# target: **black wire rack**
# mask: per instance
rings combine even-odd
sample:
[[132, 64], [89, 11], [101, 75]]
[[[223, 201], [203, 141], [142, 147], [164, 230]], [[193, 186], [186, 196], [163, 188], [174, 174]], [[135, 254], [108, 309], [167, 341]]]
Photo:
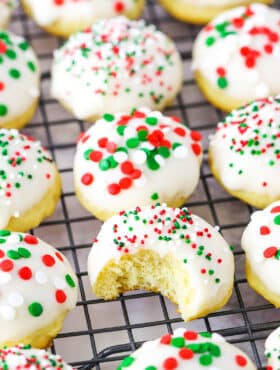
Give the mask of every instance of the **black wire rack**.
[[[61, 250], [70, 260], [76, 271], [79, 281], [80, 294], [76, 309], [67, 317], [63, 330], [54, 341], [52, 350], [59, 353], [73, 366], [83, 369], [114, 369], [124, 356], [135, 349], [144, 341], [153, 339], [178, 327], [185, 326], [199, 330], [216, 331], [248, 353], [254, 361], [259, 369], [264, 369], [265, 364], [264, 351], [264, 341], [270, 332], [279, 325], [280, 316], [277, 310], [252, 291], [248, 285], [244, 276], [244, 254], [240, 248], [241, 233], [248, 222], [253, 209], [226, 194], [215, 181], [210, 173], [207, 162], [208, 135], [213, 132], [216, 125], [223, 117], [222, 113], [207, 103], [200, 93], [194, 81], [191, 69], [191, 54], [193, 41], [200, 28], [179, 22], [167, 15], [154, 0], [149, 0], [143, 17], [150, 23], [153, 23], [175, 40], [184, 62], [185, 70], [184, 88], [172, 106], [165, 113], [179, 115], [188, 126], [201, 132], [204, 137], [204, 158], [199, 186], [187, 204], [196, 213], [214, 225], [218, 225], [226, 240], [235, 247], [236, 272], [233, 297], [225, 308], [204, 318], [185, 324], [177, 313], [175, 306], [159, 294], [138, 291], [130, 292], [111, 302], [105, 302], [95, 297], [91, 291], [87, 275], [86, 260], [91, 246], [91, 242], [100, 228], [100, 222], [96, 220], [80, 206], [74, 194], [72, 176], [72, 164], [78, 135], [90, 126], [86, 123], [75, 119], [62, 109], [58, 103], [49, 96], [50, 72], [53, 50], [62, 42], [41, 30], [18, 9], [11, 24], [11, 30], [26, 37], [35, 49], [41, 61], [42, 77], [40, 106], [34, 119], [23, 131], [41, 140], [51, 152], [57, 163], [63, 180], [63, 193], [58, 207], [54, 215], [33, 231], [35, 234]], [[275, 4], [280, 7], [280, 1]]]

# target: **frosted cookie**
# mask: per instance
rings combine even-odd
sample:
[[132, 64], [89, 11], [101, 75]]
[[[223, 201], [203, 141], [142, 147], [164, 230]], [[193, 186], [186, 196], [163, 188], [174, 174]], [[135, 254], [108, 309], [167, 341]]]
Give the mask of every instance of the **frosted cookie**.
[[176, 0], [172, 1], [168, 0], [160, 0], [161, 5], [172, 15], [178, 19], [182, 21], [198, 24], [202, 23], [206, 23], [210, 21], [220, 13], [228, 9], [239, 6], [258, 2], [262, 3], [271, 4], [273, 0], [213, 0]]
[[16, 130], [12, 130], [0, 129], [0, 229], [5, 228], [16, 231], [25, 231], [35, 227], [45, 218], [52, 214], [56, 207], [61, 191], [61, 180], [57, 168], [49, 154], [42, 146], [40, 142], [21, 134]]
[[280, 276], [280, 272], [279, 268], [280, 264], [280, 201], [273, 203], [262, 211], [255, 212], [252, 216], [249, 224], [243, 234], [241, 243], [246, 255], [246, 273], [247, 279], [252, 288], [277, 307], [280, 307], [280, 285], [279, 280]]
[[21, 37], [17, 36], [5, 31], [0, 31], [0, 127], [11, 128], [21, 128], [30, 121], [34, 114], [38, 104], [39, 88], [39, 81], [40, 75], [38, 61], [33, 50], [27, 42]]
[[233, 112], [225, 118], [224, 122], [219, 123], [216, 134], [210, 138], [209, 157], [211, 170], [216, 178], [225, 189], [231, 194], [247, 203], [259, 208], [263, 208], [274, 201], [280, 198], [280, 117], [280, 99], [270, 97], [270, 98], [257, 100]]
[[65, 317], [70, 310], [74, 309], [77, 299], [77, 280], [69, 263], [63, 255], [49, 245], [32, 235], [19, 233], [12, 233], [6, 230], [0, 230], [0, 283], [1, 287], [0, 308], [0, 347], [18, 344], [29, 344], [36, 348], [44, 348], [49, 346], [52, 340], [61, 329]]
[[74, 162], [74, 172], [75, 188], [77, 195], [84, 207], [99, 218], [105, 220], [125, 209], [130, 209], [138, 205], [142, 206], [160, 202], [164, 202], [171, 206], [182, 206], [194, 190], [199, 180], [200, 166], [202, 158], [201, 136], [199, 132], [190, 130], [182, 124], [177, 117], [167, 117], [158, 112], [154, 112], [142, 108], [131, 115], [117, 114], [113, 115], [107, 114], [80, 137]]
[[114, 299], [124, 292], [137, 289], [142, 289], [160, 292], [177, 305], [185, 321], [201, 317], [224, 306], [231, 295], [233, 286], [234, 262], [232, 251], [217, 230], [202, 219], [194, 215], [186, 208], [169, 208], [164, 205], [156, 205], [142, 209], [138, 207], [127, 212], [123, 212], [105, 222], [95, 240], [88, 259], [88, 268], [91, 285], [96, 296], [106, 299]]
[[53, 370], [61, 369], [66, 370], [71, 370], [73, 369], [70, 365], [66, 364], [60, 356], [51, 353], [41, 349], [37, 349], [33, 348], [29, 345], [19, 345], [9, 348], [5, 347], [5, 348], [0, 349], [0, 368], [7, 370], [23, 369], [27, 369], [46, 370], [46, 369]]
[[0, 0], [0, 29], [3, 29], [7, 27], [9, 23], [12, 13], [13, 10], [15, 6], [14, 0]]
[[175, 330], [173, 335], [167, 334], [156, 340], [146, 342], [137, 350], [129, 356], [125, 358], [116, 370], [130, 369], [128, 370], [138, 369], [169, 370], [176, 369], [203, 370], [208, 368], [212, 370], [236, 370], [240, 369], [245, 370], [257, 370], [248, 356], [235, 346], [228, 343], [223, 337], [216, 333], [212, 334], [208, 332], [200, 332], [190, 331], [183, 328]]
[[193, 53], [193, 66], [196, 80], [206, 98], [214, 105], [226, 111], [239, 107], [252, 100], [278, 94], [280, 90], [280, 76], [277, 72], [280, 61], [280, 11], [261, 4], [255, 4], [245, 7], [239, 7], [222, 13], [204, 28], [195, 41]]
[[106, 113], [129, 112], [134, 108], [146, 106], [152, 109], [162, 110], [166, 105], [171, 104], [181, 87], [183, 78], [182, 62], [174, 44], [166, 35], [159, 31], [152, 25], [147, 25], [142, 21], [130, 21], [123, 16], [109, 20], [102, 20], [83, 32], [74, 35], [59, 49], [55, 51], [52, 72], [52, 82], [51, 91], [53, 96], [79, 119], [94, 120]]
[[101, 19], [111, 18], [122, 15], [126, 15], [128, 17], [133, 19], [138, 18], [141, 14], [145, 4], [145, 0], [39, 0], [21, 0], [24, 9], [34, 20], [37, 24], [48, 32], [63, 37], [67, 37], [74, 33], [89, 27], [95, 22]]
[[280, 329], [279, 327], [273, 331], [268, 337], [266, 340], [265, 345], [265, 354], [268, 360], [268, 364], [266, 368], [268, 370], [279, 370], [280, 368]]

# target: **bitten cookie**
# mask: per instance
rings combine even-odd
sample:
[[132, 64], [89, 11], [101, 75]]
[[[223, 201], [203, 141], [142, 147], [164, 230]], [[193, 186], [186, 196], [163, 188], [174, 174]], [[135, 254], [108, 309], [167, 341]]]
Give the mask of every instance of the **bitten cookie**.
[[263, 208], [280, 198], [280, 105], [280, 99], [269, 97], [271, 98], [257, 100], [233, 112], [225, 118], [224, 122], [219, 123], [216, 134], [210, 138], [209, 156], [210, 166], [214, 175], [221, 185], [231, 194], [247, 203], [259, 208]]
[[24, 9], [34, 20], [37, 24], [48, 32], [63, 37], [67, 37], [74, 33], [89, 27], [95, 22], [101, 19], [112, 18], [121, 15], [125, 15], [132, 19], [138, 18], [140, 16], [145, 4], [145, 0], [39, 0], [21, 0]]
[[268, 360], [268, 365], [266, 369], [269, 370], [279, 370], [280, 368], [280, 329], [279, 327], [273, 331], [268, 337], [266, 340], [265, 345], [265, 354]]
[[277, 73], [280, 61], [280, 11], [261, 4], [254, 4], [247, 7], [239, 7], [222, 13], [204, 28], [195, 41], [193, 52], [193, 68], [197, 82], [203, 93], [212, 104], [226, 111], [237, 108], [252, 100], [278, 94], [280, 90], [280, 74]]
[[37, 107], [39, 92], [39, 80], [40, 76], [38, 60], [34, 52], [28, 43], [23, 38], [2, 30], [0, 33], [0, 127], [9, 128], [21, 128], [29, 122], [33, 116]]
[[280, 242], [280, 201], [279, 201], [272, 204], [262, 211], [258, 211], [253, 214], [250, 222], [243, 234], [241, 243], [246, 255], [246, 274], [249, 285], [266, 299], [277, 307], [280, 307], [280, 268]]
[[61, 329], [65, 317], [70, 310], [74, 309], [77, 299], [77, 280], [69, 263], [64, 256], [55, 249], [32, 235], [17, 233], [12, 233], [6, 230], [0, 230], [0, 283], [1, 287], [0, 308], [0, 347], [18, 344], [29, 344], [37, 348], [44, 348], [49, 346], [52, 340]]
[[70, 365], [66, 364], [60, 356], [51, 353], [41, 349], [35, 349], [28, 345], [21, 345], [23, 344], [8, 348], [7, 347], [0, 349], [0, 369], [11, 370], [31, 369], [42, 370], [55, 370], [60, 369], [67, 370], [71, 370], [73, 369]]
[[168, 0], [159, 0], [161, 5], [172, 15], [178, 19], [187, 22], [196, 23], [194, 24], [206, 23], [210, 21], [220, 13], [234, 7], [260, 2], [261, 3], [271, 4], [274, 0], [207, 0], [176, 0], [172, 1]]
[[91, 285], [96, 296], [101, 297], [107, 300], [116, 298], [122, 293], [130, 290], [143, 289], [159, 292], [168, 297], [172, 302], [176, 303], [185, 321], [206, 315], [224, 306], [231, 295], [233, 285], [234, 263], [232, 251], [219, 233], [204, 220], [194, 215], [186, 208], [168, 208], [166, 205], [157, 205], [142, 209], [138, 207], [128, 212], [123, 212], [105, 222], [95, 240], [88, 259], [88, 268]]
[[130, 115], [119, 114], [113, 115], [107, 114], [80, 137], [74, 162], [74, 176], [76, 193], [84, 207], [99, 218], [105, 220], [125, 209], [130, 209], [138, 205], [142, 206], [160, 202], [164, 202], [171, 206], [182, 206], [194, 190], [199, 180], [200, 165], [202, 157], [201, 136], [198, 132], [189, 130], [177, 117], [167, 117], [158, 112], [154, 112], [143, 108]]
[[175, 330], [173, 335], [167, 334], [158, 339], [144, 343], [141, 347], [129, 356], [124, 359], [116, 370], [130, 369], [129, 370], [137, 369], [166, 370], [171, 369], [202, 370], [206, 369], [225, 370], [236, 370], [240, 369], [247, 370], [257, 370], [248, 356], [235, 346], [228, 343], [223, 337], [216, 333], [212, 334], [208, 332], [200, 332], [190, 331], [183, 328]]
[[9, 23], [12, 13], [13, 10], [15, 5], [14, 0], [0, 0], [0, 29], [3, 29], [7, 27]]
[[42, 147], [40, 142], [21, 134], [16, 130], [12, 130], [0, 129], [0, 229], [5, 228], [15, 231], [25, 231], [35, 227], [45, 218], [52, 214], [56, 207], [61, 191], [61, 181], [60, 176], [56, 167], [48, 152]]
[[183, 78], [182, 62], [174, 44], [166, 35], [159, 31], [152, 25], [147, 25], [142, 21], [130, 21], [123, 16], [108, 20], [101, 20], [85, 31], [74, 35], [59, 49], [54, 54], [54, 61], [52, 71], [52, 82], [51, 91], [53, 96], [79, 119], [94, 120], [106, 113], [124, 112], [129, 113], [132, 109], [146, 106], [152, 109], [160, 110], [173, 101], [181, 87]]

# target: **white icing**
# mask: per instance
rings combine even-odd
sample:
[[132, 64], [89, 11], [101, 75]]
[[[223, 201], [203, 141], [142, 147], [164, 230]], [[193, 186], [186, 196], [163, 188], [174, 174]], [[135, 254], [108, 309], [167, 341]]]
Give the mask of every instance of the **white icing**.
[[12, 130], [0, 129], [0, 222], [0, 229], [6, 227], [13, 216], [20, 216], [40, 201], [54, 184], [55, 178], [57, 175], [57, 170], [48, 152], [44, 149], [39, 141], [35, 141], [21, 134], [16, 130]]
[[[280, 237], [280, 226], [274, 222], [275, 218], [280, 215], [280, 209], [274, 209], [280, 206], [280, 201], [273, 203], [262, 211], [259, 211], [253, 214], [251, 221], [243, 233], [241, 244], [245, 252], [251, 268], [253, 271], [267, 288], [270, 291], [276, 294], [280, 294], [280, 284], [278, 283], [280, 278], [280, 261], [276, 255], [266, 256], [268, 248], [274, 247], [276, 252], [280, 247], [279, 241]], [[261, 227], [265, 227], [268, 232], [264, 234], [261, 234]]]
[[73, 35], [59, 50], [55, 51], [52, 73], [52, 82], [51, 91], [53, 96], [69, 108], [77, 118], [84, 119], [99, 117], [104, 113], [129, 112], [134, 108], [145, 106], [158, 109], [162, 109], [165, 105], [174, 99], [182, 83], [182, 63], [174, 44], [168, 37], [151, 25], [147, 26], [143, 21], [130, 21], [123, 17], [100, 21], [91, 27], [90, 31]]
[[[22, 37], [17, 36], [5, 31], [1, 31], [3, 37], [0, 38], [0, 56], [3, 61], [0, 65], [0, 70], [1, 74], [0, 79], [0, 112], [2, 111], [2, 106], [7, 107], [7, 112], [3, 114], [1, 112], [0, 115], [0, 128], [8, 121], [18, 118], [31, 108], [31, 107], [39, 95], [39, 65], [35, 53]], [[17, 76], [16, 78], [12, 77], [12, 72], [16, 72]], [[7, 56], [10, 51], [13, 56]]]
[[[213, 370], [236, 370], [240, 369], [249, 370], [257, 370], [250, 358], [237, 347], [226, 342], [223, 337], [215, 333], [211, 336], [205, 337], [203, 333], [190, 332], [183, 328], [176, 330], [170, 339], [173, 340], [180, 338], [184, 338], [183, 349], [174, 345], [161, 343], [161, 340], [168, 341], [168, 335], [158, 339], [144, 343], [140, 348], [129, 356], [134, 359], [130, 366], [125, 366], [125, 361], [117, 368], [120, 369], [138, 370], [147, 368], [153, 365], [156, 369], [161, 370], [168, 368], [165, 361], [176, 361], [176, 366], [172, 367], [181, 370], [189, 369], [194, 370], [202, 370], [206, 369]], [[200, 344], [207, 344], [212, 347], [207, 350], [191, 354], [191, 347]], [[204, 365], [203, 358], [206, 360], [206, 356], [208, 361]], [[186, 354], [186, 348], [189, 350]], [[193, 339], [188, 339], [188, 336]]]
[[[244, 107], [234, 111], [226, 117], [224, 122], [218, 124], [218, 129], [215, 135], [210, 138], [210, 148], [211, 158], [215, 168], [222, 182], [226, 188], [235, 191], [243, 191], [276, 197], [280, 197], [280, 163], [277, 151], [280, 150], [279, 124], [280, 120], [280, 104], [278, 98], [267, 98], [269, 99], [256, 101]], [[252, 150], [258, 151], [262, 154], [252, 154]], [[240, 151], [245, 152], [242, 156]], [[248, 145], [251, 141], [252, 145]]]
[[[261, 4], [254, 4], [249, 7], [239, 7], [222, 13], [217, 17], [207, 26], [202, 30], [195, 42], [193, 54], [193, 67], [197, 71], [212, 85], [217, 86], [217, 82], [219, 77], [217, 69], [221, 67], [225, 69], [228, 86], [225, 88], [220, 88], [220, 93], [245, 102], [258, 98], [261, 98], [279, 93], [280, 83], [280, 75], [277, 73], [280, 61], [279, 49], [280, 41], [280, 11]], [[241, 47], [247, 47], [260, 54], [255, 60], [255, 66], [249, 69], [246, 65], [246, 57], [241, 54]], [[225, 37], [220, 37], [218, 31], [212, 28], [225, 22], [232, 22], [232, 20], [237, 20], [237, 24], [231, 24], [224, 29], [230, 33]], [[251, 30], [256, 27], [269, 29], [269, 32], [265, 33], [252, 34]], [[211, 46], [206, 46], [206, 40], [210, 37], [214, 37], [215, 41]], [[254, 14], [246, 18], [244, 15], [249, 8]], [[268, 46], [272, 48], [271, 52], [267, 52], [263, 49]], [[249, 77], [252, 70], [254, 73], [254, 78]], [[245, 23], [240, 27], [240, 21]]]
[[27, 368], [33, 370], [46, 370], [44, 369], [55, 370], [59, 369], [68, 370], [74, 369], [69, 365], [64, 362], [60, 356], [41, 349], [35, 349], [28, 346], [19, 345], [19, 346], [12, 347], [3, 349], [0, 349], [0, 368], [4, 368], [8, 370], [23, 369]]
[[266, 356], [268, 359], [269, 370], [279, 370], [280, 368], [280, 329], [279, 327], [273, 331], [268, 337], [266, 340], [265, 345], [265, 352]]
[[[189, 217], [187, 209], [172, 209], [162, 205], [157, 205], [136, 212], [132, 211], [120, 216], [115, 216], [104, 223], [94, 243], [88, 258], [88, 268], [90, 280], [93, 288], [98, 277], [108, 262], [113, 260], [117, 263], [123, 255], [138, 253], [140, 249], [155, 251], [162, 257], [170, 254], [180, 261], [188, 273], [190, 278], [189, 282], [190, 288], [194, 293], [189, 304], [189, 317], [194, 317], [199, 313], [202, 307], [210, 307], [226, 299], [233, 285], [234, 263], [233, 255], [227, 243], [217, 231], [205, 221], [197, 216], [191, 216], [193, 223], [186, 221]], [[176, 222], [176, 233], [168, 232], [174, 225], [174, 218]], [[165, 221], [155, 223], [155, 217]], [[191, 242], [186, 242], [187, 235]], [[139, 220], [134, 219], [137, 213]], [[183, 318], [188, 321], [188, 316]], [[205, 257], [210, 254], [211, 258]], [[180, 219], [180, 215], [184, 220]]]
[[181, 2], [185, 2], [187, 4], [191, 4], [195, 6], [208, 7], [215, 7], [219, 8], [224, 7], [232, 7], [242, 5], [247, 0], [181, 0]]
[[[203, 153], [196, 155], [191, 147], [194, 145], [200, 148], [200, 135], [191, 131], [185, 126], [171, 118], [163, 115], [159, 112], [153, 112], [148, 109], [141, 109], [137, 112], [142, 112], [146, 117], [141, 118], [131, 117], [127, 123], [123, 126], [124, 130], [123, 137], [118, 133], [119, 123], [125, 115], [119, 113], [112, 117], [111, 123], [102, 118], [86, 132], [79, 142], [74, 161], [74, 170], [75, 188], [81, 193], [88, 208], [95, 208], [110, 214], [115, 214], [124, 209], [129, 209], [139, 205], [148, 205], [154, 202], [167, 202], [174, 203], [177, 199], [186, 200], [194, 190], [199, 180], [200, 165]], [[129, 139], [137, 138], [137, 127], [146, 127], [148, 139], [139, 142], [136, 148], [130, 148], [126, 145]], [[111, 194], [108, 187], [112, 184], [121, 184], [122, 179], [132, 179], [131, 187], [122, 190], [116, 195]], [[115, 167], [104, 171], [100, 170], [100, 163], [111, 156], [118, 159]], [[105, 137], [111, 144], [115, 144], [115, 152], [109, 152], [107, 148], [100, 148], [98, 141]], [[145, 152], [148, 148], [154, 152], [154, 159], [160, 168], [156, 170], [151, 170], [148, 165], [151, 152]], [[156, 132], [162, 133], [161, 128], [165, 128], [165, 134], [156, 148], [152, 143], [158, 144], [151, 138]], [[95, 162], [89, 158], [89, 153], [95, 151], [102, 153], [102, 161]], [[122, 167], [124, 162], [129, 162], [133, 165], [131, 173], [123, 172]], [[83, 184], [83, 177], [86, 173], [92, 175], [94, 180], [91, 184]], [[165, 149], [164, 145], [168, 145], [169, 156], [165, 158], [158, 148]], [[157, 117], [157, 123], [152, 125], [147, 123], [146, 119]], [[134, 170], [141, 171], [139, 177], [134, 178]], [[183, 130], [184, 136], [177, 135], [176, 130]], [[181, 144], [175, 149], [171, 149], [174, 143]], [[119, 147], [124, 149], [128, 152], [118, 152]], [[192, 137], [195, 133], [198, 137], [196, 142]], [[154, 194], [158, 194], [155, 199], [150, 198]]]
[[123, 0], [119, 1], [115, 0], [64, 0], [62, 4], [56, 5], [55, 0], [24, 0], [32, 10], [33, 15], [37, 23], [42, 26], [48, 26], [56, 22], [62, 21], [64, 23], [69, 24], [77, 22], [77, 21], [86, 26], [91, 24], [101, 19], [110, 18], [123, 14], [135, 13], [136, 10], [140, 9], [145, 0]]
[[15, 0], [0, 0], [0, 28], [6, 28], [10, 19], [14, 6], [15, 6], [14, 1]]
[[[19, 341], [24, 338], [32, 334], [37, 330], [51, 324], [59, 315], [74, 308], [77, 300], [77, 279], [68, 261], [55, 249], [41, 240], [34, 238], [29, 241], [27, 234], [13, 233], [10, 236], [9, 233], [4, 234], [0, 230], [0, 273], [1, 286], [0, 305], [0, 344]], [[39, 316], [33, 316], [30, 312], [30, 305], [35, 302], [39, 303], [44, 310]], [[38, 273], [46, 275], [48, 282], [44, 285], [40, 284], [37, 280]], [[66, 300], [59, 302], [56, 298], [56, 294], [62, 294], [57, 291], [63, 291], [66, 296]], [[30, 273], [23, 278], [20, 272], [24, 267], [29, 269]], [[66, 282], [66, 275], [70, 276], [76, 287], [73, 287]], [[46, 255], [51, 256], [53, 265], [44, 263]], [[58, 287], [56, 283], [58, 280], [65, 281], [65, 284]], [[22, 252], [22, 248], [30, 252], [30, 257]], [[12, 258], [11, 251], [17, 254], [16, 258]], [[0, 352], [0, 369], [1, 367], [1, 354]], [[7, 263], [11, 264], [7, 269]], [[4, 278], [6, 274], [9, 278]]]

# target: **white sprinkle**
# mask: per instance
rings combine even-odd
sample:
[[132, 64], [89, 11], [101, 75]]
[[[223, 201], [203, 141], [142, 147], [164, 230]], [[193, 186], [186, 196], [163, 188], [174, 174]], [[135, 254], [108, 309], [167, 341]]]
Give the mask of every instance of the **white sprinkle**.
[[40, 95], [39, 90], [39, 89], [35, 87], [31, 87], [33, 88], [30, 88], [29, 92], [31, 97], [34, 97], [35, 98], [39, 96]]
[[57, 277], [58, 278], [54, 278], [54, 284], [57, 289], [65, 289], [66, 287], [66, 283], [64, 279]]
[[3, 318], [8, 321], [11, 321], [15, 319], [16, 313], [15, 309], [7, 305], [4, 305], [0, 306], [0, 313]]
[[12, 277], [10, 273], [6, 272], [4, 272], [0, 271], [0, 285], [5, 285], [11, 281]]
[[166, 163], [163, 157], [158, 154], [154, 156], [154, 158], [157, 163], [161, 166], [163, 166], [161, 167], [165, 166]]
[[142, 187], [146, 185], [147, 181], [146, 177], [145, 177], [143, 174], [141, 178], [134, 181], [135, 186], [138, 187]]
[[127, 126], [124, 132], [124, 137], [127, 138], [132, 138], [136, 136], [136, 130], [131, 127]]
[[182, 146], [178, 146], [174, 151], [173, 153], [174, 153], [175, 158], [177, 158], [182, 159], [187, 157], [188, 153], [188, 151], [186, 147]]
[[127, 160], [128, 156], [127, 153], [126, 153], [122, 151], [118, 151], [120, 152], [116, 152], [113, 157], [114, 157], [114, 160], [119, 163], [121, 163]]
[[23, 305], [24, 301], [24, 299], [22, 295], [16, 292], [12, 293], [10, 293], [8, 297], [8, 301], [11, 306], [15, 307], [19, 307]]
[[260, 83], [256, 88], [256, 94], [258, 98], [262, 98], [267, 96], [269, 94], [269, 90], [266, 84], [262, 83], [262, 84]]
[[145, 163], [147, 159], [147, 155], [146, 154], [143, 150], [138, 150], [140, 151], [136, 151], [133, 155], [133, 159], [134, 163], [139, 164], [143, 164]]
[[36, 271], [35, 277], [36, 281], [40, 284], [45, 284], [47, 281], [47, 277], [44, 272], [38, 271], [37, 273]]
[[20, 212], [16, 211], [15, 213], [14, 211], [13, 217], [18, 218], [20, 217]]
[[220, 226], [219, 225], [215, 225], [214, 228], [215, 230], [220, 231]]
[[145, 149], [152, 150], [155, 148], [152, 144], [148, 142], [144, 142], [141, 146], [141, 148]]

